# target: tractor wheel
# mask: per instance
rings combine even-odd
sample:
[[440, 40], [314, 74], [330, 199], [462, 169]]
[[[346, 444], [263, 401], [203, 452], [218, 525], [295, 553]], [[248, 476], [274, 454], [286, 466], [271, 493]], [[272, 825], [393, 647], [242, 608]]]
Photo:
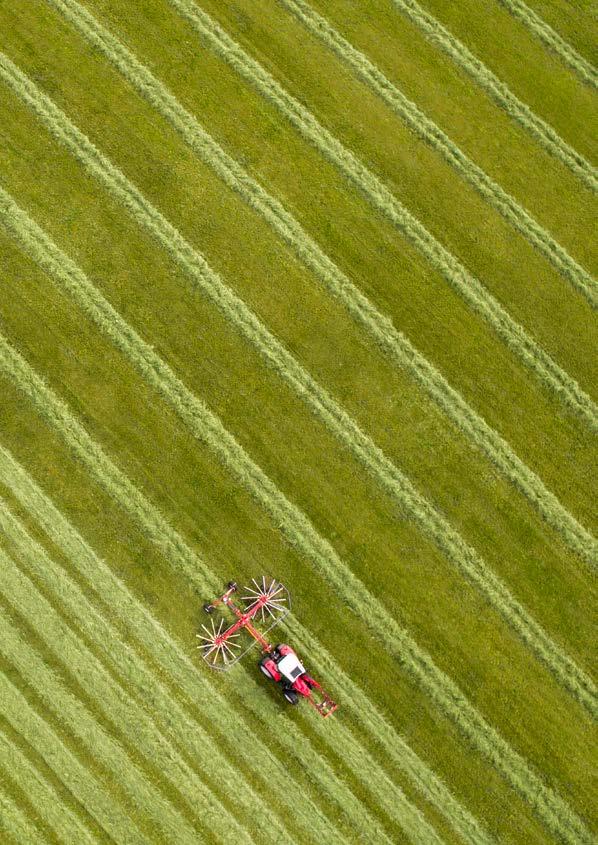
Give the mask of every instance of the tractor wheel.
[[293, 689], [285, 688], [283, 691], [283, 695], [285, 699], [289, 704], [294, 705], [298, 704], [299, 697], [297, 692]]
[[214, 606], [208, 603], [207, 603], [203, 605], [203, 609], [207, 614], [211, 614], [214, 610]]
[[274, 678], [272, 674], [262, 661], [260, 661], [258, 665], [261, 671], [268, 679], [273, 680], [274, 680]]

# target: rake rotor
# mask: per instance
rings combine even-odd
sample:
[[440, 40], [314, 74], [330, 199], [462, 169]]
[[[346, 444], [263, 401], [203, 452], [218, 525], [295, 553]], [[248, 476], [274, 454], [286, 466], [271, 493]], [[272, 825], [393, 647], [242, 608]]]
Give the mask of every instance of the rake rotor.
[[234, 632], [229, 634], [223, 638], [225, 621], [222, 618], [217, 629], [213, 619], [210, 619], [211, 630], [204, 624], [201, 626], [205, 634], [195, 634], [202, 641], [198, 647], [203, 650], [203, 656], [206, 661], [214, 667], [224, 667], [235, 660], [239, 652], [235, 653], [234, 649], [241, 649], [241, 645], [238, 641], [239, 637], [239, 632]]
[[244, 588], [248, 595], [240, 596], [245, 605], [246, 613], [256, 608], [261, 618], [262, 623], [266, 623], [271, 619], [277, 621], [288, 612], [288, 602], [286, 588], [273, 578], [269, 586], [266, 585], [266, 578], [262, 575], [261, 586], [256, 579], [252, 579], [253, 589], [249, 586]]

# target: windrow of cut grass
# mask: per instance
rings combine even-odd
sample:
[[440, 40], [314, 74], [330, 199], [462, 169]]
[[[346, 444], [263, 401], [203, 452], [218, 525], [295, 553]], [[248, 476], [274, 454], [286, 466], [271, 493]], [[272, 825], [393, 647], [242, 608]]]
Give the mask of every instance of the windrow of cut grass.
[[330, 23], [303, 0], [282, 0], [283, 5], [303, 23], [309, 32], [317, 37], [355, 72], [357, 76], [399, 116], [413, 132], [442, 156], [496, 210], [521, 234], [594, 306], [598, 305], [598, 285], [590, 273], [578, 264], [556, 240], [510, 195], [465, 154], [417, 105], [406, 97], [366, 56], [347, 41]]
[[[67, 632], [66, 641], [71, 647], [74, 639], [63, 622], [74, 623], [90, 642], [96, 644], [95, 650], [119, 679], [127, 709], [133, 711], [129, 694], [134, 691], [139, 702], [151, 703], [141, 721], [137, 720], [134, 740], [137, 746], [143, 725], [148, 733], [148, 725], [154, 724], [162, 736], [156, 742], [161, 747], [164, 738], [178, 748], [177, 765], [185, 767], [182, 780], [184, 787], [178, 791], [189, 799], [211, 830], [218, 832], [224, 841], [228, 831], [236, 836], [240, 825], [264, 842], [294, 842], [293, 837], [239, 772], [233, 768], [206, 731], [186, 715], [174, 697], [170, 695], [145, 663], [123, 643], [112, 625], [95, 609], [75, 583], [45, 552], [27, 532], [0, 497], [0, 527], [18, 549], [20, 562], [26, 567], [28, 576], [43, 585], [64, 617], [60, 622]], [[210, 783], [225, 784], [228, 793], [235, 795], [234, 807], [240, 810], [241, 819], [225, 807], [209, 787]], [[202, 776], [187, 768], [185, 757], [191, 758]], [[89, 654], [81, 647], [83, 655], [76, 665], [89, 661]], [[173, 768], [160, 765], [160, 769], [166, 777]], [[119, 719], [118, 723], [126, 731], [126, 724]], [[109, 718], [116, 719], [118, 714], [112, 711]], [[160, 764], [160, 753], [152, 758]]]
[[[391, 655], [427, 694], [440, 712], [454, 724], [484, 758], [488, 760], [530, 807], [547, 828], [567, 842], [590, 842], [590, 834], [583, 822], [553, 789], [547, 786], [525, 761], [480, 714], [451, 679], [438, 669], [429, 656], [397, 623], [344, 564], [325, 540], [318, 534], [304, 517], [302, 527], [307, 534], [295, 534], [289, 539], [311, 562], [344, 602], [366, 623]], [[116, 491], [131, 514], [139, 520], [158, 546], [166, 551], [170, 547], [177, 557], [179, 565], [197, 585], [204, 564], [152, 505], [123, 475], [74, 418], [68, 409], [44, 383], [17, 351], [0, 334], [0, 369], [30, 401], [63, 438], [73, 453], [89, 467], [93, 468], [100, 483]]]
[[14, 742], [0, 730], [0, 769], [4, 770], [5, 777], [13, 780], [27, 796], [40, 818], [54, 833], [61, 843], [77, 843], [83, 845], [94, 845], [98, 840], [71, 809], [62, 801], [56, 791]]
[[[225, 700], [195, 669], [185, 654], [160, 625], [103, 563], [82, 537], [8, 451], [0, 447], [0, 478], [66, 557], [74, 568], [97, 593], [111, 613], [122, 620], [141, 648], [146, 651], [175, 686], [184, 693], [188, 701], [210, 711], [211, 719], [222, 729], [223, 738], [229, 737]], [[316, 639], [291, 616], [286, 623], [296, 641], [310, 657], [319, 672], [329, 678], [341, 700], [343, 709], [351, 709], [371, 739], [413, 783], [417, 789], [446, 819], [463, 840], [474, 845], [489, 845], [492, 840], [483, 830], [475, 818], [458, 803], [444, 784], [417, 756], [402, 738], [391, 727], [372, 703], [341, 669]], [[333, 731], [333, 739], [346, 747], [347, 732], [328, 721], [326, 728]], [[242, 721], [236, 728], [240, 747], [252, 747], [251, 737], [242, 732]], [[253, 709], [254, 715], [264, 719], [261, 700]], [[243, 706], [250, 707], [255, 699], [251, 694]], [[321, 836], [314, 820], [311, 830]], [[260, 768], [264, 765], [263, 758], [259, 758]], [[266, 777], [270, 770], [262, 770]]]
[[[334, 400], [300, 365], [247, 307], [208, 266], [205, 261], [111, 163], [107, 161], [61, 112], [63, 119], [55, 131], [75, 133], [76, 146], [69, 145], [77, 157], [112, 190], [138, 221], [153, 234], [225, 315], [259, 351], [267, 362], [311, 408], [317, 418], [355, 455], [362, 465], [442, 552], [482, 593], [497, 611], [571, 694], [592, 713], [597, 711], [596, 694], [592, 681], [550, 638], [482, 559], [414, 487], [410, 481], [385, 455]], [[33, 221], [21, 213], [9, 196], [3, 192], [4, 220], [20, 221], [17, 230], [21, 246], [70, 293], [93, 321], [129, 359], [138, 372], [161, 394], [193, 434], [212, 449], [218, 458], [280, 525], [284, 525], [292, 544], [306, 533], [306, 518], [284, 496], [223, 426], [219, 419], [185, 387], [171, 370], [104, 299], [74, 263], [51, 242]], [[327, 545], [323, 557], [329, 557], [333, 550]]]
[[0, 711], [15, 731], [22, 735], [31, 747], [35, 748], [55, 774], [114, 842], [125, 842], [131, 845], [147, 845], [147, 838], [140, 831], [133, 820], [113, 794], [109, 794], [102, 785], [69, 749], [59, 736], [31, 706], [25, 697], [4, 674], [0, 671]]
[[108, 59], [146, 100], [164, 116], [191, 149], [233, 190], [266, 221], [335, 298], [342, 303], [354, 319], [371, 337], [380, 350], [396, 364], [407, 371], [470, 440], [519, 491], [573, 550], [588, 562], [595, 562], [596, 546], [592, 537], [546, 488], [541, 479], [520, 460], [506, 441], [491, 428], [413, 345], [405, 335], [396, 329], [389, 318], [378, 311], [372, 303], [321, 249], [290, 213], [217, 144], [211, 136], [158, 79], [112, 34], [74, 0], [58, 0], [61, 9], [82, 35]]
[[395, 7], [415, 24], [429, 41], [439, 47], [515, 121], [535, 139], [544, 149], [571, 170], [581, 181], [587, 187], [595, 193], [598, 189], [598, 178], [595, 168], [580, 154], [567, 144], [549, 124], [537, 115], [511, 91], [509, 87], [502, 81], [457, 38], [439, 21], [414, 0], [392, 0]]
[[35, 845], [47, 845], [46, 841], [32, 821], [22, 811], [14, 801], [0, 786], [0, 830], [16, 845], [24, 845], [24, 843]]
[[[139, 752], [164, 781], [170, 783], [187, 804], [203, 832], [210, 829], [217, 840], [226, 843], [231, 832], [239, 842], [253, 843], [249, 835], [202, 784], [196, 775], [154, 727], [151, 720], [123, 687], [118, 684], [63, 621], [33, 583], [4, 551], [0, 550], [0, 559], [3, 573], [0, 592], [11, 609], [21, 617], [78, 683], [95, 706], [114, 727], [116, 733], [127, 737], [127, 744]], [[166, 798], [156, 785], [156, 775], [136, 762], [124, 746], [103, 728], [82, 702], [60, 681], [57, 673], [48, 667], [37, 653], [13, 629], [10, 634], [20, 645], [16, 650], [10, 638], [2, 646], [6, 659], [13, 663], [21, 675], [48, 704], [52, 695], [51, 710], [59, 715], [78, 739], [95, 737], [101, 744], [100, 748], [94, 743], [95, 753], [109, 769], [111, 777], [123, 787], [140, 810], [149, 816], [168, 841], [197, 842], [198, 830], [185, 817], [170, 798]]]
[[566, 41], [556, 31], [522, 0], [498, 0], [512, 15], [523, 23], [533, 35], [540, 39], [550, 51], [557, 55], [562, 62], [570, 68], [587, 84], [598, 89], [598, 71]]
[[281, 113], [367, 200], [386, 219], [420, 252], [475, 312], [481, 316], [525, 366], [529, 367], [543, 385], [571, 409], [583, 416], [594, 429], [598, 426], [598, 410], [590, 398], [580, 387], [510, 315], [475, 276], [471, 273], [404, 207], [381, 181], [329, 132], [256, 61], [251, 57], [213, 20], [189, 0], [168, 0], [173, 6], [221, 59], [227, 63], [266, 99], [277, 107]]

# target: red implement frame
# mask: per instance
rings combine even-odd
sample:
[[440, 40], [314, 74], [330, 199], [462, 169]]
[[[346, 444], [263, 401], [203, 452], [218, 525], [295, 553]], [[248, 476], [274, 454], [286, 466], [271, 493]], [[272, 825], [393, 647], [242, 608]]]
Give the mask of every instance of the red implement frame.
[[[202, 640], [203, 657], [210, 667], [221, 671], [229, 668], [246, 655], [254, 643], [238, 654], [234, 654], [234, 648], [241, 648], [234, 640], [240, 629], [247, 631], [253, 639], [261, 645], [263, 651], [269, 653], [272, 647], [265, 635], [284, 619], [290, 610], [290, 597], [284, 585], [273, 580], [268, 587], [265, 578], [262, 579], [263, 589], [254, 581], [258, 591], [251, 590], [255, 595], [246, 597], [252, 604], [245, 610], [240, 609], [231, 597], [237, 589], [236, 584], [231, 584], [225, 593], [204, 608], [211, 612], [220, 605], [225, 605], [237, 618], [233, 624], [222, 630], [223, 621], [217, 630], [213, 624], [211, 632], [203, 625], [206, 636], [200, 634], [196, 635]], [[265, 611], [273, 619], [264, 632], [260, 631], [253, 623], [259, 613], [265, 621]], [[276, 598], [282, 593], [282, 597]]]

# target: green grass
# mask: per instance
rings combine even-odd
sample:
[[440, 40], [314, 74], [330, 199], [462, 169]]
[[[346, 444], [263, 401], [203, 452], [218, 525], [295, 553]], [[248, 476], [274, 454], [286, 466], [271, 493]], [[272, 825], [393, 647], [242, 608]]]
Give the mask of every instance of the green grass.
[[[126, 825], [136, 825], [144, 842], [197, 836], [212, 799], [201, 791], [202, 778], [226, 808], [238, 768], [242, 801], [232, 815], [255, 841], [265, 841], [256, 818], [266, 802], [290, 841], [309, 842], [312, 815], [321, 841], [506, 842], [585, 841], [596, 818], [590, 785], [592, 720], [570, 693], [594, 710], [595, 696], [575, 667], [591, 673], [592, 601], [587, 564], [594, 563], [594, 440], [586, 422], [553, 395], [432, 267], [275, 108], [206, 47], [166, 1], [89, 3], [88, 8], [149, 67], [230, 156], [295, 218], [266, 220], [265, 208], [227, 187], [174, 120], [172, 124], [58, 13], [42, 1], [0, 11], [1, 48], [166, 217], [145, 228], [123, 194], [80, 165], [87, 154], [56, 142], [29, 106], [0, 84], [2, 187], [44, 232], [40, 233], [2, 199], [0, 329], [11, 345], [3, 348], [0, 441], [32, 477], [0, 458], [0, 492], [29, 534], [5, 521], [3, 547], [19, 563], [16, 571], [3, 556], [3, 707], [7, 741], [39, 771], [37, 798], [23, 801], [27, 764], [6, 792], [15, 825], [54, 791], [69, 809], [62, 820], [40, 811], [40, 831], [78, 819], [96, 838], [126, 839]], [[206, 2], [202, 7], [383, 182], [588, 394], [595, 395], [595, 320], [586, 300], [431, 147], [414, 136], [390, 108], [278, 3], [236, 4], [235, 10]], [[370, 3], [359, 21], [338, 2], [314, 5], [590, 272], [595, 265], [590, 226], [593, 197], [575, 177], [505, 116], [441, 51], [416, 36], [392, 4]], [[252, 664], [220, 677], [201, 666], [194, 648], [202, 601], [229, 578], [248, 579], [260, 571], [280, 576], [292, 592], [295, 614], [287, 632], [342, 706], [327, 722], [305, 708], [287, 712]], [[554, 103], [571, 91], [586, 113], [592, 107], [571, 70], [553, 68], [538, 41], [526, 76], [481, 43], [468, 45], [570, 143], [589, 155], [581, 122], [566, 123]], [[376, 325], [404, 333], [443, 392], [447, 383], [459, 393], [442, 402], [409, 361], [409, 345], [398, 355], [359, 312], [363, 292]], [[481, 555], [484, 581], [496, 574], [524, 610], [523, 623], [483, 598], [462, 574], [475, 559]], [[544, 80], [552, 108], [527, 95], [532, 73]], [[28, 365], [44, 378], [68, 412], [37, 382]], [[548, 638], [522, 636], [535, 619]], [[542, 164], [544, 185], [522, 177]], [[214, 822], [214, 841], [226, 841], [226, 823]], [[44, 738], [31, 753], [30, 738], [41, 723]], [[289, 814], [270, 797], [283, 791]], [[58, 511], [31, 484], [33, 478], [52, 499]], [[409, 31], [406, 50], [391, 49]], [[27, 571], [46, 598], [22, 579]], [[444, 22], [466, 42], [456, 20]]]
[[598, 32], [598, 24], [591, 0], [577, 0], [573, 3], [565, 3], [560, 0], [530, 0], [527, 5], [532, 9], [563, 38], [592, 64], [596, 65], [596, 36]]

